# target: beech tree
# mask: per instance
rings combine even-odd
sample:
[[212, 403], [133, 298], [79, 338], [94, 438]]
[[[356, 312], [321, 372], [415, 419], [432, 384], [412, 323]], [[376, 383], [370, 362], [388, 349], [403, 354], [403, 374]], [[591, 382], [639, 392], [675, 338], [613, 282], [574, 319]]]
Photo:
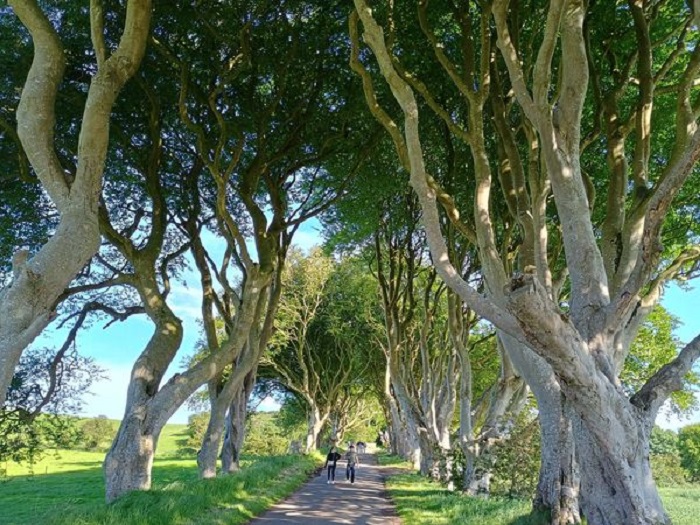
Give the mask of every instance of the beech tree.
[[20, 250], [13, 256], [13, 280], [0, 291], [0, 405], [4, 402], [6, 391], [22, 352], [51, 321], [57, 298], [98, 249], [100, 237], [97, 218], [99, 197], [108, 142], [111, 109], [124, 84], [134, 75], [144, 54], [149, 31], [151, 8], [151, 0], [131, 0], [127, 3], [123, 31], [118, 43], [104, 32], [105, 13], [101, 2], [92, 2], [89, 13], [95, 63], [82, 117], [77, 148], [77, 168], [73, 177], [67, 176], [55, 151], [56, 98], [63, 78], [66, 59], [60, 36], [48, 15], [35, 0], [14, 0], [8, 3], [29, 32], [34, 46], [34, 58], [26, 79], [17, 111], [17, 135], [31, 167], [58, 211], [60, 218], [51, 239], [37, 251]]
[[[290, 259], [276, 325], [278, 332], [263, 360], [264, 364], [284, 387], [304, 401], [307, 412], [306, 452], [317, 450], [320, 433], [333, 413], [351, 404], [351, 398], [360, 395], [359, 381], [369, 364], [367, 348], [372, 343], [362, 317], [365, 308], [359, 307], [352, 289], [352, 280], [343, 278], [340, 272], [333, 274], [333, 261], [317, 249], [305, 257], [297, 252]], [[335, 432], [341, 430], [344, 425], [337, 413], [334, 422]]]
[[[658, 300], [665, 283], [680, 273], [692, 272], [699, 253], [690, 236], [676, 240], [683, 248], [664, 252], [664, 226], [675, 199], [681, 199], [700, 152], [695, 81], [700, 67], [700, 51], [686, 3], [629, 1], [623, 10], [609, 3], [588, 5], [576, 0], [557, 1], [531, 9], [532, 18], [507, 0], [442, 11], [422, 0], [417, 15], [426, 46], [457, 90], [459, 98], [436, 99], [420, 77], [406, 70], [395, 43], [393, 11], [373, 13], [364, 0], [355, 0], [356, 12], [381, 75], [401, 109], [402, 127], [376, 102], [369, 74], [363, 76], [369, 107], [391, 135], [421, 205], [422, 218], [433, 261], [445, 282], [480, 316], [493, 323], [534, 393], [549, 383], [560, 393], [549, 407], [538, 397], [540, 413], [557, 416], [542, 428], [553, 436], [567, 435], [581, 474], [580, 494], [573, 467], [561, 471], [563, 485], [552, 508], [555, 523], [579, 522], [578, 504], [590, 524], [669, 523], [650, 473], [649, 436], [660, 405], [680, 384], [700, 352], [699, 335], [629, 397], [618, 380], [622, 364], [640, 324]], [[450, 261], [437, 208], [438, 200], [446, 209], [467, 208], [467, 203], [453, 202], [430, 175], [431, 159], [424, 154], [419, 116], [426, 106], [444, 119], [453, 134], [463, 139], [472, 153], [477, 191], [473, 206], [475, 234], [487, 287], [485, 295], [470, 287]], [[491, 206], [499, 184], [505, 199], [513, 198], [513, 211], [523, 243], [518, 253], [524, 262], [511, 270], [503, 265], [498, 252]], [[587, 172], [584, 151], [595, 143], [602, 144], [609, 164]], [[487, 103], [493, 107], [493, 125], [501, 150], [496, 160], [490, 156], [486, 141]], [[670, 134], [654, 133], [656, 113], [657, 106], [672, 110], [675, 120]], [[564, 249], [564, 280], [556, 279], [560, 262], [551, 236], [556, 230]], [[593, 180], [606, 185], [608, 193], [601, 213], [597, 213]], [[596, 28], [608, 28], [614, 23], [620, 32], [611, 39], [592, 37]], [[561, 449], [557, 467], [561, 469], [570, 454]], [[556, 208], [550, 217], [545, 204], [550, 195]], [[613, 67], [603, 71], [599, 59], [606, 56]], [[602, 116], [606, 126], [584, 120]], [[496, 164], [500, 181], [491, 178]], [[514, 131], [511, 118], [522, 127]], [[491, 46], [495, 33], [498, 51]]]

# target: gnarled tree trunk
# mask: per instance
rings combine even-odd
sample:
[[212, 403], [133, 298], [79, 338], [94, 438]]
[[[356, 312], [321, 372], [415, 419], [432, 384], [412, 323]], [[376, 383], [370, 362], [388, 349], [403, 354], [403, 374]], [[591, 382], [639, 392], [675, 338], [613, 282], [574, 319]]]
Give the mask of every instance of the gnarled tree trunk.
[[319, 436], [329, 416], [329, 411], [322, 412], [321, 408], [312, 400], [306, 400], [309, 404], [307, 418], [307, 432], [305, 440], [305, 453], [309, 453], [317, 450], [317, 445]]
[[[18, 135], [31, 166], [60, 213], [60, 221], [52, 238], [30, 259], [27, 251], [18, 252], [13, 259], [14, 279], [0, 294], [0, 407], [4, 404], [7, 391], [22, 353], [50, 322], [59, 296], [99, 249], [98, 204], [109, 137], [109, 124], [112, 107], [123, 86], [135, 73], [140, 65], [148, 38], [151, 14], [151, 0], [128, 1], [124, 31], [118, 47], [111, 56], [107, 57], [103, 41], [96, 41], [97, 71], [89, 86], [79, 137], [75, 180], [68, 182], [54, 149], [55, 101], [64, 70], [65, 58], [60, 40], [51, 23], [35, 1], [10, 0], [9, 4], [29, 32], [34, 43], [34, 58], [23, 89], [17, 113]], [[103, 21], [96, 13], [91, 13], [92, 24], [100, 35]]]
[[255, 385], [256, 373], [255, 369], [249, 372], [234, 398], [230, 406], [226, 420], [226, 428], [221, 453], [222, 473], [232, 473], [240, 470], [240, 457], [246, 432], [246, 427], [247, 405]]
[[539, 478], [533, 507], [541, 510], [548, 509], [552, 515], [552, 524], [580, 523], [579, 498], [580, 482], [576, 463], [571, 423], [571, 414], [566, 412], [560, 386], [552, 368], [548, 363], [525, 346], [506, 334], [501, 334], [500, 339], [509, 358], [530, 387], [537, 401], [541, 443], [541, 457]]
[[[224, 369], [246, 342], [254, 321], [260, 296], [269, 286], [271, 275], [251, 272], [245, 284], [240, 308], [230, 338], [217, 353], [209, 356], [182, 374], [176, 374], [159, 390], [159, 383], [169, 364], [179, 344], [166, 348], [161, 346], [162, 352], [157, 352], [158, 346], [154, 343], [164, 337], [172, 339], [178, 332], [181, 339], [181, 329], [180, 324], [166, 321], [161, 330], [157, 330], [149, 344], [137, 361], [132, 372], [125, 415], [116, 438], [106, 457], [104, 465], [107, 502], [111, 502], [127, 492], [135, 490], [144, 490], [150, 488], [152, 462], [158, 437], [163, 426], [182, 403], [203, 384]], [[140, 454], [133, 454], [136, 449]]]

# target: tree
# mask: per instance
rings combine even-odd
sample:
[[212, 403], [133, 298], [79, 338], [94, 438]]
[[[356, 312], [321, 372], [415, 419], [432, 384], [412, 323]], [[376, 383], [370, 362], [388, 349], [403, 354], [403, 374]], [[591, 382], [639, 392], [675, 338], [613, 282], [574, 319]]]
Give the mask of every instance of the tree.
[[[363, 76], [368, 104], [390, 134], [421, 205], [423, 222], [433, 261], [445, 282], [479, 315], [496, 325], [512, 356], [523, 357], [515, 366], [543, 372], [524, 376], [535, 392], [547, 382], [562, 393], [547, 407], [538, 396], [540, 413], [557, 416], [541, 427], [553, 436], [568, 436], [569, 445], [561, 449], [555, 472], [572, 463], [573, 444], [581, 474], [581, 508], [590, 523], [668, 523], [648, 463], [649, 434], [660, 405], [680, 384], [700, 352], [700, 337], [695, 338], [629, 397], [619, 385], [620, 370], [638, 328], [658, 300], [664, 283], [678, 275], [693, 275], [699, 253], [689, 230], [664, 252], [662, 233], [674, 199], [682, 197], [700, 152], [694, 81], [700, 68], [700, 47], [691, 45], [690, 11], [684, 3], [671, 0], [648, 10], [643, 2], [630, 1], [626, 7], [562, 0], [530, 10], [532, 18], [503, 0], [443, 14], [426, 2], [419, 3], [419, 24], [434, 57], [455, 87], [458, 98], [437, 98], [420, 78], [405, 69], [395, 46], [394, 11], [373, 13], [363, 0], [354, 0], [365, 40], [374, 54], [379, 71], [401, 109], [403, 128], [398, 127], [372, 94], [369, 73]], [[449, 210], [454, 204], [429, 174], [431, 159], [424, 155], [418, 117], [426, 106], [444, 120], [452, 133], [466, 141], [472, 153], [477, 190], [474, 206], [475, 237], [488, 290], [484, 296], [464, 281], [450, 262], [436, 203]], [[493, 108], [501, 193], [511, 209], [521, 242], [518, 266], [505, 268], [498, 249], [493, 210], [491, 149], [486, 141], [487, 103]], [[567, 467], [566, 486], [551, 504], [555, 522], [579, 522], [575, 470]], [[609, 167], [586, 172], [584, 150], [592, 144], [605, 144]], [[676, 113], [672, 133], [653, 133], [652, 119], [657, 102]], [[609, 188], [603, 214], [597, 214], [591, 177]], [[609, 31], [613, 23], [621, 30], [613, 51], [596, 32]], [[617, 65], [604, 73], [595, 60], [601, 55]], [[564, 259], [550, 236], [554, 230], [562, 243]], [[491, 49], [492, 29], [496, 31], [499, 54]], [[550, 192], [557, 210], [548, 211], [545, 204]], [[391, 19], [385, 30], [377, 21], [380, 16]], [[515, 135], [510, 118], [523, 126]], [[667, 102], [670, 91], [676, 99], [675, 107]], [[589, 79], [593, 101], [587, 106]], [[603, 114], [607, 128], [594, 120]], [[480, 27], [475, 39], [469, 29]], [[401, 58], [412, 54], [401, 48]]]
[[55, 302], [63, 291], [95, 253], [99, 247], [98, 203], [109, 136], [108, 132], [111, 109], [121, 89], [137, 70], [143, 56], [149, 31], [151, 8], [151, 0], [132, 0], [128, 2], [122, 37], [113, 53], [108, 52], [110, 42], [104, 36], [104, 11], [99, 3], [92, 4], [90, 16], [96, 65], [93, 69], [94, 76], [89, 87], [78, 140], [76, 169], [72, 176], [67, 175], [54, 149], [55, 101], [63, 77], [66, 60], [60, 37], [53, 24], [61, 15], [53, 16], [53, 22], [35, 0], [13, 0], [9, 4], [30, 34], [34, 44], [34, 59], [27, 76], [17, 112], [17, 133], [30, 165], [58, 211], [60, 218], [51, 239], [32, 255], [26, 250], [17, 251], [13, 258], [13, 280], [0, 291], [0, 405], [4, 404], [6, 392], [21, 354], [54, 317]]
[[318, 248], [305, 257], [299, 250], [290, 254], [287, 269], [283, 277], [284, 290], [276, 323], [277, 333], [272, 343], [269, 354], [264, 357], [263, 363], [271, 367], [280, 377], [282, 383], [303, 399], [307, 407], [307, 432], [305, 449], [307, 453], [316, 449], [318, 436], [329, 417], [334, 403], [351, 372], [350, 362], [342, 358], [347, 354], [334, 355], [335, 344], [330, 347], [316, 346], [310, 331], [322, 302], [325, 288], [332, 270], [332, 261], [321, 253]]
[[[683, 344], [672, 334], [678, 327], [678, 319], [673, 316], [662, 306], [657, 305], [642, 324], [632, 344], [620, 375], [620, 380], [624, 388], [631, 395], [643, 386], [645, 382], [665, 364], [677, 356]], [[680, 416], [689, 414], [697, 408], [697, 400], [693, 391], [700, 382], [700, 377], [696, 372], [691, 370], [684, 376], [681, 388], [671, 393], [670, 400], [670, 410], [675, 414]]]
[[[287, 250], [300, 223], [322, 210], [339, 192], [353, 165], [361, 163], [372, 140], [358, 130], [350, 134], [344, 126], [354, 115], [346, 109], [345, 85], [328, 72], [335, 70], [339, 59], [324, 46], [335, 30], [333, 25], [322, 26], [320, 13], [301, 0], [271, 5], [245, 1], [201, 6], [183, 5], [179, 17], [160, 15], [154, 31], [158, 36], [144, 70], [145, 86], [163, 86], [151, 92], [159, 110], [149, 124], [162, 125], [172, 156], [164, 157], [160, 140], [140, 141], [153, 145], [155, 167], [175, 171], [183, 182], [179, 199], [167, 204], [168, 214], [153, 214], [152, 220], [172, 220], [188, 241], [203, 289], [202, 313], [209, 354], [163, 385], [159, 385], [181, 342], [181, 325], [167, 302], [169, 279], [167, 271], [154, 272], [151, 264], [137, 265], [148, 285], [139, 289], [144, 307], [159, 328], [133, 368], [128, 407], [121, 428], [105, 462], [107, 499], [111, 501], [127, 491], [149, 488], [153, 455], [161, 427], [178, 406], [204, 383], [208, 383], [212, 403], [211, 418], [198, 459], [202, 477], [215, 476], [219, 445], [225, 434], [225, 415], [232, 405], [244, 407], [249, 385], [253, 383], [258, 358], [269, 336], [279, 291], [279, 280]], [[120, 233], [133, 235], [136, 249], [121, 249], [126, 259], [153, 257], [164, 236], [154, 227], [147, 242], [139, 243], [146, 234], [138, 228], [143, 213]], [[219, 262], [210, 256], [201, 234], [211, 230], [225, 240], [226, 250]], [[215, 311], [226, 324], [226, 338], [220, 343], [214, 336]], [[151, 188], [167, 183], [166, 171], [148, 179]], [[231, 60], [222, 62], [209, 50], [222, 48], [231, 53]], [[231, 22], [212, 32], [210, 17], [225, 18]], [[365, 146], [346, 152], [339, 138]], [[278, 54], [281, 47], [287, 48], [288, 58], [280, 62]], [[286, 89], [293, 78], [300, 89]], [[327, 119], [329, 112], [337, 114], [337, 119]], [[227, 367], [232, 367], [231, 375], [223, 375]], [[151, 202], [158, 203], [157, 191]], [[297, 44], [285, 47], [290, 39]]]
[[100, 377], [103, 371], [94, 364], [93, 360], [80, 355], [70, 338], [57, 352], [46, 348], [32, 348], [22, 355], [8, 392], [6, 402], [0, 411], [0, 460], [27, 461], [31, 463], [37, 460], [50, 448], [72, 448], [79, 439], [75, 419], [71, 415], [79, 412], [83, 402], [82, 397], [94, 381]]
[[97, 416], [99, 417], [90, 419], [84, 422], [81, 427], [82, 440], [85, 447], [90, 450], [103, 450], [110, 444], [114, 437], [115, 433], [115, 429], [113, 423], [104, 416]]
[[678, 449], [680, 454], [682, 467], [690, 474], [691, 480], [696, 481], [700, 480], [700, 425], [689, 425], [680, 429], [678, 435]]

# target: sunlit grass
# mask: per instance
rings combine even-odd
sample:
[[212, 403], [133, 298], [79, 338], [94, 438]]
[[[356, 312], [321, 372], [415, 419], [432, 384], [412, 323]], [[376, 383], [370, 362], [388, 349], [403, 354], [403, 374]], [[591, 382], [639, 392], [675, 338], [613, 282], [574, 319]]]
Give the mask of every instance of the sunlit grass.
[[457, 493], [449, 492], [443, 487], [415, 474], [402, 474], [391, 477], [387, 484], [390, 496], [396, 504], [404, 525], [471, 525], [475, 524], [484, 525], [547, 525], [548, 519], [543, 515], [531, 515], [531, 506], [529, 502], [520, 500], [494, 498], [486, 499], [465, 497]]
[[7, 464], [8, 475], [0, 484], [0, 525], [106, 525], [235, 524], [244, 523], [298, 488], [321, 462], [320, 456], [249, 457], [244, 459], [240, 473], [211, 480], [198, 480], [195, 458], [177, 458], [178, 441], [184, 438], [184, 425], [167, 425], [164, 430], [153, 469], [153, 487], [150, 491], [129, 494], [110, 506], [104, 504], [104, 484], [102, 468], [105, 452], [64, 451], [48, 454], [31, 468], [27, 465]]
[[694, 485], [676, 488], [664, 488], [660, 489], [662, 500], [667, 511], [672, 519], [674, 525], [695, 525], [700, 522], [700, 486]]
[[[431, 482], [425, 478], [412, 473], [401, 473], [390, 477], [387, 484], [390, 496], [395, 503], [404, 525], [546, 525], [548, 520], [546, 515], [532, 512], [531, 502], [525, 500], [502, 498], [472, 498], [448, 491], [439, 484]], [[665, 507], [675, 525], [694, 525], [700, 522], [700, 486], [686, 486], [681, 488], [665, 488], [660, 490]], [[383, 456], [379, 459], [382, 464], [406, 468], [411, 466], [398, 458], [390, 456]]]

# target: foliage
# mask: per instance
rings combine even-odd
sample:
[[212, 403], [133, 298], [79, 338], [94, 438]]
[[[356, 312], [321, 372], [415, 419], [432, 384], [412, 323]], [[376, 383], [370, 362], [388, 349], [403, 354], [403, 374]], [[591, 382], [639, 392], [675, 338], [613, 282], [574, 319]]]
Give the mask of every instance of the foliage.
[[686, 426], [680, 429], [678, 436], [679, 447], [679, 451], [681, 459], [681, 464], [688, 473], [692, 481], [700, 481], [700, 424], [695, 424]]
[[95, 418], [90, 419], [84, 422], [81, 426], [82, 441], [87, 450], [106, 450], [113, 440], [116, 434], [116, 429], [113, 421], [109, 420], [106, 416], [101, 415]]
[[[313, 403], [323, 414], [328, 413], [342, 432], [349, 431], [359, 432], [371, 420], [378, 421], [376, 411], [372, 411], [365, 400], [375, 385], [373, 374], [383, 367], [377, 342], [376, 299], [375, 286], [369, 274], [352, 259], [335, 262], [317, 249], [305, 255], [297, 251], [291, 251], [284, 277], [284, 289], [276, 321], [277, 332], [264, 359], [263, 376], [276, 380], [295, 395], [288, 399], [288, 409], [295, 410], [302, 407], [307, 411]], [[283, 425], [288, 424], [283, 414]], [[293, 424], [299, 419], [296, 413]]]
[[[82, 437], [76, 418], [51, 414], [43, 414], [30, 421], [22, 420], [21, 417], [15, 418], [4, 414], [0, 426], [0, 461], [26, 462], [31, 472], [37, 463], [52, 449], [64, 449], [75, 448], [80, 444]], [[4, 469], [0, 469], [0, 474], [5, 475]]]
[[179, 450], [181, 454], [194, 454], [200, 449], [207, 427], [209, 420], [209, 412], [201, 412], [188, 416], [187, 431], [186, 429], [187, 438], [181, 446]]
[[655, 425], [650, 436], [650, 454], [654, 455], [669, 454], [678, 454], [678, 437], [677, 433], [671, 430], [663, 429]]
[[650, 462], [652, 470], [652, 474], [655, 481], [659, 486], [666, 487], [672, 487], [684, 485], [687, 481], [687, 471], [682, 467], [680, 457], [678, 453], [672, 454], [656, 454], [650, 456]]
[[94, 360], [79, 355], [74, 346], [54, 352], [45, 348], [31, 348], [22, 355], [9, 389], [5, 406], [0, 411], [0, 461], [6, 460], [36, 462], [46, 450], [53, 448], [68, 448], [77, 444], [78, 434], [74, 418], [64, 416], [78, 412], [82, 406], [82, 397], [93, 381], [101, 376], [102, 370], [94, 364]]
[[[676, 357], [682, 345], [674, 333], [679, 326], [679, 319], [671, 314], [661, 305], [655, 307], [643, 324], [634, 340], [620, 376], [624, 388], [630, 393], [637, 391], [659, 368]], [[683, 389], [675, 392], [671, 396], [670, 409], [677, 415], [687, 415], [699, 406], [697, 399], [693, 392], [694, 387], [700, 386], [700, 376], [695, 372], [691, 372], [686, 375], [683, 385]]]
[[252, 455], [272, 456], [285, 454], [289, 449], [290, 437], [278, 423], [279, 413], [266, 413], [262, 412], [249, 414], [246, 424], [246, 433], [243, 448], [245, 454]]
[[277, 418], [277, 423], [285, 435], [289, 436], [291, 440], [301, 440], [306, 432], [306, 414], [307, 408], [303, 400], [297, 396], [289, 394], [283, 400]]
[[[296, 423], [286, 424], [289, 411], [289, 408], [284, 413], [278, 412], [248, 412], [246, 422], [246, 432], [243, 447], [245, 454], [250, 455], [272, 456], [286, 454], [289, 448], [289, 444], [292, 439], [298, 439], [303, 432], [304, 416], [300, 413], [301, 419], [297, 419]], [[203, 412], [189, 416], [186, 433], [188, 437], [179, 448], [179, 454], [195, 454], [199, 449], [209, 421], [209, 412]]]
[[681, 485], [686, 483], [687, 473], [682, 467], [679, 452], [679, 441], [678, 434], [671, 430], [666, 430], [656, 426], [652, 430], [650, 438], [650, 459], [653, 476], [658, 485], [667, 487]]
[[540, 434], [538, 421], [534, 413], [528, 410], [523, 410], [512, 420], [512, 427], [507, 434], [507, 439], [495, 446], [492, 453], [496, 458], [492, 483], [492, 493], [515, 497], [530, 497], [534, 494], [538, 480], [540, 457]]

